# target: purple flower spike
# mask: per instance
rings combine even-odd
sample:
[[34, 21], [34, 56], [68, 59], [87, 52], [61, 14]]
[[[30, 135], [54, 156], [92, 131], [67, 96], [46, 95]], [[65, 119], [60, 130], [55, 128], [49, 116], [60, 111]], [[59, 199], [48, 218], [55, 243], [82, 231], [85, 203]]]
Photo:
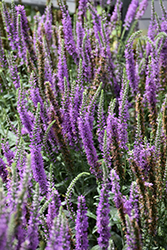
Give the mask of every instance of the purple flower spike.
[[34, 179], [38, 182], [42, 193], [46, 193], [47, 191], [47, 180], [45, 172], [44, 167], [43, 159], [41, 153], [41, 145], [40, 134], [39, 123], [40, 107], [40, 103], [38, 103], [38, 106], [35, 121], [32, 135], [31, 136], [31, 146], [30, 144], [31, 150], [31, 164], [34, 177]]
[[97, 226], [97, 230], [99, 234], [98, 241], [98, 243], [102, 250], [107, 250], [108, 248], [110, 236], [109, 219], [109, 213], [110, 211], [109, 206], [109, 202], [108, 200], [109, 196], [108, 185], [104, 184], [103, 183], [100, 195], [100, 199], [97, 210], [97, 220], [96, 224]]
[[98, 108], [98, 114], [97, 112], [98, 117], [97, 124], [98, 122], [97, 136], [98, 134], [99, 147], [102, 152], [103, 148], [103, 143], [104, 133], [104, 129], [106, 124], [105, 123], [105, 119], [103, 105], [104, 103], [103, 90], [101, 92], [100, 100]]
[[0, 176], [2, 179], [4, 183], [6, 181], [8, 172], [7, 171], [5, 162], [0, 158]]
[[73, 58], [76, 63], [77, 59], [77, 52], [75, 43], [73, 35], [72, 28], [71, 18], [69, 14], [69, 12], [66, 8], [66, 6], [62, 4], [62, 1], [60, 5], [60, 6], [62, 13], [62, 20], [64, 35], [65, 46], [68, 52]]
[[137, 8], [138, 8], [139, 4], [139, 0], [132, 0], [130, 4], [127, 12], [126, 15], [124, 22], [124, 25], [126, 28], [128, 30], [135, 16]]
[[112, 192], [114, 195], [114, 201], [117, 209], [119, 209], [121, 207], [122, 203], [122, 193], [121, 195], [119, 181], [120, 180], [119, 177], [114, 169], [112, 169], [110, 175], [112, 187]]
[[23, 91], [23, 87], [21, 82], [20, 81], [21, 86], [18, 92], [18, 96], [17, 109], [21, 120], [23, 124], [29, 133], [31, 133], [32, 129], [32, 119], [29, 112], [28, 111], [26, 105], [27, 104]]
[[50, 202], [48, 207], [47, 222], [49, 228], [51, 228], [53, 223], [54, 218], [58, 215], [59, 210], [61, 203], [60, 197], [58, 192], [57, 190], [53, 190], [50, 195], [49, 194], [48, 200], [51, 198], [53, 198], [51, 202]]
[[148, 0], [142, 0], [139, 4], [139, 8], [136, 14], [135, 19], [140, 19], [144, 14], [147, 8], [148, 4]]
[[81, 0], [79, 1], [78, 12], [78, 18], [80, 22], [84, 17], [86, 13], [87, 7], [87, 2], [89, 1], [85, 0]]
[[14, 154], [12, 150], [11, 150], [8, 142], [4, 143], [1, 143], [1, 144], [3, 151], [5, 157], [6, 157], [8, 165], [11, 166], [14, 158]]
[[88, 218], [86, 214], [87, 213], [87, 209], [86, 205], [85, 198], [84, 196], [79, 196], [78, 199], [78, 205], [76, 221], [76, 227], [75, 225], [76, 233], [76, 244], [75, 249], [78, 250], [87, 250], [88, 248], [88, 235], [87, 231], [88, 227]]
[[125, 51], [126, 65], [126, 69], [127, 77], [129, 81], [129, 84], [131, 88], [133, 96], [135, 93], [136, 95], [136, 93], [138, 89], [138, 76], [137, 78], [135, 63], [133, 50], [132, 45], [133, 44], [131, 39], [129, 39], [128, 43], [127, 43]]
[[80, 136], [81, 136], [84, 147], [85, 152], [87, 157], [88, 164], [91, 166], [90, 170], [92, 174], [93, 174], [97, 177], [98, 176], [100, 172], [98, 171], [100, 170], [99, 168], [100, 166], [98, 162], [98, 158], [96, 149], [94, 145], [92, 132], [90, 126], [88, 118], [86, 119], [85, 120], [83, 116], [80, 116], [78, 119], [78, 125]]
[[1, 35], [1, 31], [0, 33], [0, 66], [2, 67], [6, 67], [7, 65], [6, 57], [5, 54], [2, 42]]

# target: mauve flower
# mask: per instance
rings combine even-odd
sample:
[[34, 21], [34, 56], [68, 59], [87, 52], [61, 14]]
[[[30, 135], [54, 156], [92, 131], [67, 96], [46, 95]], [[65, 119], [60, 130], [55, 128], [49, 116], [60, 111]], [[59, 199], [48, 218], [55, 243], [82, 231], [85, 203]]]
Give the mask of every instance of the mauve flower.
[[116, 1], [113, 12], [112, 13], [110, 20], [114, 25], [115, 27], [115, 23], [120, 20], [117, 18], [119, 17], [118, 14], [118, 10], [120, 13], [122, 6], [123, 3], [119, 0], [116, 0]]
[[87, 233], [88, 225], [88, 218], [86, 214], [87, 214], [87, 209], [86, 205], [85, 198], [84, 196], [79, 196], [78, 199], [77, 213], [76, 220], [76, 224], [75, 228], [76, 232], [76, 244], [75, 249], [78, 250], [87, 250], [88, 248], [88, 231]]
[[0, 158], [0, 177], [2, 178], [3, 182], [5, 182], [7, 178], [8, 173], [5, 162]]
[[122, 205], [123, 201], [121, 192], [120, 191], [120, 187], [119, 182], [120, 178], [119, 177], [114, 169], [112, 169], [110, 175], [111, 182], [112, 186], [112, 193], [114, 194], [114, 198], [113, 199], [117, 209], [119, 209]]
[[5, 26], [9, 42], [10, 45], [12, 50], [15, 50], [17, 46], [16, 45], [16, 37], [17, 33], [16, 30], [16, 21], [14, 18], [13, 21], [6, 5], [6, 3], [2, 2], [2, 13], [5, 24]]
[[31, 133], [32, 129], [32, 118], [30, 114], [30, 112], [28, 112], [27, 105], [27, 99], [26, 101], [25, 96], [23, 92], [23, 88], [21, 87], [18, 92], [18, 96], [17, 109], [21, 120], [23, 125], [24, 125], [28, 132]]
[[110, 236], [109, 218], [109, 213], [110, 211], [108, 197], [109, 199], [109, 189], [107, 184], [103, 184], [102, 187], [100, 195], [100, 200], [97, 209], [97, 221], [96, 223], [97, 227], [97, 231], [99, 234], [98, 240], [98, 244], [102, 250], [107, 250], [108, 248]]
[[52, 31], [53, 33], [52, 28], [52, 18], [51, 5], [50, 5], [46, 7], [44, 15], [45, 15], [45, 21], [44, 26], [45, 30], [45, 34], [48, 42], [51, 42], [52, 36]]
[[60, 197], [58, 191], [53, 189], [49, 195], [48, 197], [48, 201], [51, 197], [52, 199], [52, 200], [49, 204], [48, 208], [47, 221], [48, 228], [51, 228], [53, 224], [54, 218], [58, 215], [59, 209], [61, 205], [61, 202]]
[[8, 165], [11, 166], [15, 155], [14, 153], [10, 148], [10, 146], [8, 142], [3, 143], [3, 140], [1, 144], [4, 155], [6, 157]]
[[148, 4], [148, 0], [142, 0], [139, 4], [139, 8], [136, 14], [135, 19], [140, 19], [144, 14], [147, 8]]
[[78, 17], [79, 21], [82, 21], [84, 18], [86, 14], [87, 6], [87, 4], [88, 0], [81, 0], [79, 1], [78, 12]]
[[38, 215], [39, 209], [39, 186], [40, 185], [36, 184], [36, 188], [35, 193], [33, 199], [31, 212], [30, 213], [30, 217], [28, 223], [27, 233], [26, 238], [28, 241], [28, 249], [35, 250], [37, 249], [39, 242], [38, 228], [39, 222], [39, 213]]
[[60, 207], [59, 214], [55, 219], [54, 219], [52, 227], [50, 230], [50, 236], [47, 243], [46, 250], [64, 250], [62, 249], [70, 250], [70, 240], [69, 229], [68, 225], [67, 220], [61, 208]]
[[30, 146], [31, 150], [31, 164], [34, 178], [39, 184], [41, 193], [46, 193], [47, 191], [47, 185], [48, 185], [47, 181], [46, 172], [45, 174], [43, 159], [41, 153], [41, 147], [40, 128], [39, 120], [40, 112], [40, 105], [38, 102], [38, 106], [36, 115], [35, 120], [33, 126], [33, 130], [31, 136], [31, 142]]
[[126, 67], [127, 79], [128, 77], [130, 87], [131, 87], [132, 94], [135, 95], [138, 90], [138, 84], [139, 84], [138, 80], [139, 80], [136, 73], [136, 70], [134, 57], [133, 46], [132, 47], [133, 43], [130, 38], [126, 46], [125, 51]]
[[103, 148], [103, 145], [104, 131], [106, 125], [105, 122], [104, 109], [103, 107], [104, 103], [103, 90], [102, 90], [100, 98], [99, 107], [98, 105], [97, 120], [97, 131], [99, 146], [99, 148], [102, 152]]
[[66, 58], [64, 50], [64, 40], [61, 40], [59, 35], [59, 39], [58, 42], [59, 40], [58, 52], [59, 56], [58, 57], [58, 64], [57, 68], [58, 66], [57, 74], [58, 82], [58, 86], [60, 90], [60, 91], [63, 95], [64, 91], [64, 77], [66, 77], [68, 87], [69, 87], [68, 74], [68, 70], [67, 65]]
[[62, 21], [64, 36], [64, 43], [66, 48], [68, 52], [73, 58], [76, 63], [77, 61], [77, 52], [75, 43], [72, 30], [72, 25], [71, 18], [69, 14], [69, 12], [66, 8], [66, 6], [61, 4], [60, 7], [60, 8], [62, 12]]
[[93, 175], [98, 176], [99, 172], [99, 166], [100, 166], [98, 162], [98, 158], [96, 149], [94, 145], [92, 131], [90, 127], [89, 121], [87, 116], [87, 118], [86, 118], [81, 115], [80, 116], [78, 119], [78, 125], [80, 136], [81, 136], [84, 148], [87, 158], [88, 163], [90, 166], [90, 170]]
[[139, 4], [139, 0], [132, 0], [128, 8], [128, 10], [125, 17], [124, 24], [124, 28], [125, 26], [127, 30], [128, 30], [135, 16], [137, 8], [138, 8]]
[[122, 86], [119, 99], [119, 121], [118, 128], [119, 126], [119, 131], [120, 147], [123, 149], [128, 150], [127, 143], [128, 145], [128, 122], [129, 118], [128, 105], [128, 99], [127, 101], [128, 93], [128, 86], [126, 82], [126, 79], [123, 79]]
[[3, 68], [7, 66], [7, 63], [5, 54], [2, 42], [1, 35], [1, 31], [0, 34], [0, 66]]

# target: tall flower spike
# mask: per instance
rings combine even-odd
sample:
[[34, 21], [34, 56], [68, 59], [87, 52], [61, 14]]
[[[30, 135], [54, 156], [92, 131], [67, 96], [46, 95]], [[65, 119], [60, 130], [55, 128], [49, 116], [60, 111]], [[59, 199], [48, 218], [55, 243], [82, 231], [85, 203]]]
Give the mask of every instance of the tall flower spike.
[[88, 163], [90, 165], [90, 169], [91, 173], [95, 175], [98, 179], [99, 178], [99, 174], [101, 173], [99, 161], [98, 163], [98, 157], [96, 149], [94, 145], [93, 139], [93, 135], [90, 127], [89, 120], [84, 117], [81, 115], [78, 119], [78, 125], [80, 136], [81, 136]]
[[139, 3], [139, 7], [136, 14], [135, 19], [139, 20], [144, 14], [148, 6], [148, 0], [143, 0]]
[[7, 171], [6, 165], [4, 161], [0, 158], [0, 178], [2, 178], [3, 182], [6, 182], [8, 172]]
[[69, 13], [69, 12], [66, 7], [63, 3], [62, 0], [59, 0], [60, 8], [62, 12], [62, 20], [64, 35], [65, 46], [68, 52], [73, 58], [76, 63], [77, 61], [77, 52], [75, 43], [72, 30], [72, 26], [71, 19]]
[[20, 89], [18, 91], [18, 96], [17, 109], [21, 120], [23, 124], [29, 133], [31, 133], [32, 129], [32, 119], [28, 112], [26, 105], [27, 104], [26, 101], [24, 93], [24, 90], [22, 81], [20, 79]]
[[10, 77], [16, 89], [18, 89], [20, 86], [20, 77], [17, 65], [14, 59], [14, 56], [10, 55], [12, 56], [8, 58], [9, 68]]
[[91, 55], [92, 51], [90, 39], [90, 36], [86, 33], [84, 37], [83, 36], [82, 49], [82, 59], [83, 57], [82, 66], [83, 64], [82, 68], [84, 77], [84, 81], [86, 82], [90, 82], [91, 80], [92, 75], [93, 75], [91, 63]]
[[21, 20], [21, 16], [22, 15], [18, 14], [17, 19], [17, 36], [16, 40], [17, 42], [18, 52], [19, 58], [23, 59], [22, 60], [22, 62], [23, 64], [26, 60], [26, 56], [25, 49], [26, 51], [25, 42], [23, 36], [22, 24]]
[[31, 137], [31, 146], [30, 144], [31, 150], [31, 162], [34, 179], [39, 183], [41, 193], [46, 193], [48, 184], [44, 168], [44, 165], [41, 153], [41, 146], [40, 131], [39, 126], [40, 126], [39, 122], [40, 116], [40, 103], [38, 103], [35, 119], [34, 123], [33, 130]]
[[141, 33], [141, 31], [137, 31], [139, 32], [134, 33], [130, 38], [127, 43], [125, 51], [126, 64], [126, 68], [127, 78], [128, 78], [130, 87], [131, 87], [132, 92], [133, 96], [134, 94], [135, 96], [138, 91], [138, 83], [139, 85], [138, 78], [136, 72], [134, 56], [132, 45], [133, 45], [133, 41], [136, 37], [137, 35]]
[[49, 204], [48, 208], [47, 221], [48, 228], [52, 228], [51, 227], [53, 223], [54, 218], [58, 215], [58, 212], [61, 205], [60, 197], [58, 191], [54, 189], [53, 189], [50, 194], [48, 198], [48, 201], [50, 196], [52, 199], [52, 200]]
[[109, 202], [108, 200], [109, 196], [109, 192], [108, 185], [103, 183], [100, 195], [100, 200], [97, 209], [97, 220], [96, 224], [97, 226], [97, 230], [99, 234], [98, 240], [98, 244], [102, 250], [107, 250], [109, 245], [110, 234], [109, 221], [109, 213], [110, 211], [109, 206]]
[[122, 85], [121, 92], [120, 91], [119, 106], [119, 131], [120, 147], [123, 149], [128, 150], [127, 144], [128, 142], [128, 131], [127, 133], [128, 125], [129, 116], [128, 107], [128, 101], [127, 99], [129, 86], [129, 82], [127, 80], [127, 85], [126, 82], [125, 71], [124, 73]]
[[119, 136], [119, 121], [118, 119], [113, 112], [113, 104], [111, 101], [109, 108], [107, 120], [107, 124], [106, 128], [107, 134], [107, 146], [108, 152], [112, 152], [109, 154], [111, 155], [109, 160], [112, 159], [112, 161], [117, 173], [120, 176], [121, 180], [124, 176], [124, 170], [122, 164], [122, 156], [120, 147]]
[[112, 13], [110, 20], [113, 26], [115, 27], [117, 21], [118, 23], [119, 21], [120, 13], [122, 6], [122, 2], [120, 0], [116, 0], [116, 1], [113, 12]]
[[89, 1], [85, 0], [81, 0], [79, 1], [78, 12], [78, 20], [82, 22], [83, 22], [84, 18], [86, 14], [87, 6], [87, 2]]
[[97, 132], [99, 144], [100, 151], [101, 150], [102, 152], [103, 146], [104, 130], [105, 126], [105, 122], [104, 111], [103, 107], [104, 103], [104, 97], [103, 90], [101, 90], [100, 102], [99, 103], [97, 116], [97, 120], [98, 126]]
[[79, 196], [78, 199], [77, 213], [76, 218], [76, 224], [75, 228], [76, 232], [76, 244], [75, 249], [78, 250], [87, 250], [88, 248], [88, 231], [87, 233], [88, 225], [88, 218], [86, 214], [87, 213], [87, 209], [86, 205], [85, 198], [84, 196]]
[[104, 131], [103, 144], [102, 153], [103, 151], [102, 155], [103, 153], [103, 159], [105, 163], [106, 166], [110, 168], [111, 168], [111, 159], [109, 150], [109, 146], [107, 142], [107, 131], [106, 130]]
[[36, 55], [34, 51], [32, 38], [31, 38], [30, 34], [30, 30], [29, 26], [28, 21], [24, 7], [24, 6], [19, 5], [15, 7], [17, 12], [18, 17], [20, 14], [20, 21], [22, 28], [21, 32], [22, 32], [23, 35], [22, 36], [23, 42], [24, 40], [24, 46], [25, 44], [26, 48], [29, 52], [31, 56], [32, 61], [35, 63], [36, 61]]
[[7, 63], [4, 49], [1, 37], [1, 29], [0, 32], [0, 65], [3, 69], [4, 68], [7, 66]]
[[128, 214], [127, 213], [125, 217], [126, 219], [126, 223], [127, 231], [126, 236], [127, 250], [132, 250], [136, 249], [138, 250], [142, 250], [141, 236], [140, 232], [140, 228], [135, 218], [135, 217], [131, 216], [133, 217], [128, 216]]
[[58, 51], [59, 55], [58, 64], [58, 69], [57, 73], [58, 81], [58, 86], [60, 90], [61, 93], [64, 93], [64, 78], [65, 76], [68, 84], [68, 88], [69, 88], [68, 73], [67, 65], [64, 49], [64, 40], [60, 38], [60, 34], [59, 36], [59, 47]]
[[114, 194], [114, 198], [113, 198], [115, 205], [119, 212], [120, 218], [122, 222], [123, 228], [124, 231], [126, 227], [126, 226], [124, 210], [124, 207], [122, 195], [120, 191], [120, 185], [119, 183], [120, 179], [115, 170], [113, 169], [112, 168], [110, 175], [111, 182], [112, 188], [112, 193]]
[[128, 30], [135, 16], [137, 8], [138, 8], [139, 4], [139, 0], [132, 0], [128, 8], [128, 10], [125, 17], [124, 23], [124, 27]]
[[63, 249], [70, 250], [70, 238], [68, 225], [67, 220], [64, 213], [63, 214], [62, 208], [61, 206], [59, 210], [59, 214], [54, 220], [53, 225], [50, 231], [50, 237], [47, 244], [46, 250], [54, 250]]
[[15, 50], [17, 46], [16, 46], [15, 42], [16, 44], [16, 36], [15, 38], [16, 30], [16, 23], [13, 22], [9, 13], [9, 11], [7, 7], [5, 2], [3, 0], [2, 2], [2, 15], [4, 24], [7, 34], [9, 43], [13, 51], [14, 50]]
[[149, 60], [149, 62], [147, 68], [147, 74], [145, 88], [145, 97], [148, 103], [149, 113], [149, 120], [152, 127], [152, 131], [155, 138], [157, 123], [156, 125], [157, 115], [157, 110], [156, 105], [157, 101], [156, 94], [157, 87], [156, 82], [154, 76], [154, 69], [152, 63], [152, 58], [150, 55]]
[[39, 221], [38, 217], [39, 205], [39, 184], [37, 183], [36, 182], [35, 193], [33, 197], [32, 209], [31, 210], [30, 217], [27, 230], [27, 237], [26, 237], [28, 241], [28, 249], [36, 250], [38, 246], [39, 242], [38, 235], [38, 227]]

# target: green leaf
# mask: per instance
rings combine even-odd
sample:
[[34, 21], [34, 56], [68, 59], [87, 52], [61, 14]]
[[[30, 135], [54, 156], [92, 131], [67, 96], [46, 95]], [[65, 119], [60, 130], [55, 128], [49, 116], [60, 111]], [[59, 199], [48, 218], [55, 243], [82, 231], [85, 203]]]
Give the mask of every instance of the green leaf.
[[90, 249], [93, 250], [101, 250], [100, 246], [98, 245], [97, 245], [92, 248]]
[[95, 215], [91, 212], [88, 210], [87, 212], [87, 216], [96, 220], [96, 215]]

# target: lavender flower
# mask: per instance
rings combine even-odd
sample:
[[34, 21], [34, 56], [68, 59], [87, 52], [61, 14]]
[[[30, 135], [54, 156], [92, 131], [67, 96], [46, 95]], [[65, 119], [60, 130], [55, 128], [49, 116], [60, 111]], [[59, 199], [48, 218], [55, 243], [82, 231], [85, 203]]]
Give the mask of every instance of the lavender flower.
[[128, 130], [128, 125], [127, 123], [129, 119], [128, 104], [127, 97], [128, 93], [128, 89], [129, 85], [128, 82], [126, 86], [125, 85], [125, 79], [123, 79], [122, 87], [121, 89], [119, 101], [119, 129], [120, 147], [123, 149], [128, 150], [127, 144], [128, 142], [128, 135], [127, 128]]
[[31, 133], [32, 129], [32, 117], [30, 115], [30, 111], [29, 113], [26, 106], [27, 102], [25, 98], [25, 96], [23, 92], [23, 86], [21, 81], [20, 83], [20, 88], [18, 92], [18, 96], [17, 109], [20, 116], [20, 118], [23, 124], [29, 133]]
[[53, 225], [50, 231], [50, 236], [48, 241], [47, 244], [46, 250], [64, 250], [62, 249], [70, 250], [70, 241], [69, 230], [66, 218], [63, 212], [61, 206], [59, 210], [59, 214], [54, 220]]
[[126, 29], [127, 30], [128, 30], [135, 16], [137, 8], [138, 8], [139, 4], [139, 0], [132, 0], [130, 4], [127, 12], [125, 18], [124, 22], [124, 26]]
[[9, 67], [10, 77], [16, 89], [18, 89], [20, 86], [20, 77], [19, 73], [18, 68], [15, 61], [13, 57], [11, 56], [9, 59]]
[[17, 36], [16, 40], [17, 42], [18, 52], [19, 58], [23, 59], [22, 60], [22, 63], [26, 61], [26, 55], [25, 51], [26, 51], [25, 43], [23, 35], [23, 31], [22, 27], [21, 16], [22, 15], [18, 14], [17, 19]]
[[120, 178], [119, 177], [114, 169], [112, 169], [110, 175], [112, 187], [112, 193], [114, 194], [114, 198], [113, 199], [117, 209], [119, 209], [122, 205], [122, 195], [120, 191], [120, 187], [119, 182]]
[[126, 46], [125, 52], [126, 64], [126, 69], [127, 77], [129, 81], [129, 84], [131, 88], [133, 96], [138, 90], [138, 81], [137, 81], [138, 79], [136, 73], [135, 63], [133, 50], [132, 46], [132, 42], [131, 38], [130, 38]]
[[148, 4], [148, 0], [142, 0], [139, 4], [139, 8], [136, 14], [135, 19], [138, 19], [139, 20], [144, 14], [147, 8]]
[[9, 10], [7, 8], [6, 3], [2, 2], [2, 12], [4, 25], [5, 25], [8, 38], [10, 46], [11, 46], [12, 50], [15, 50], [16, 48], [16, 24], [15, 20], [12, 20], [11, 15], [10, 17]]
[[[34, 52], [33, 46], [33, 42], [31, 37], [30, 36], [30, 31], [28, 21], [24, 7], [24, 6], [19, 5], [17, 6], [16, 7], [17, 15], [20, 19], [20, 34], [17, 34], [18, 37], [18, 35], [22, 36], [19, 38], [24, 40], [22, 40], [23, 42], [23, 46], [26, 46], [26, 48], [29, 52], [31, 56], [32, 61], [35, 62], [36, 60], [36, 56]], [[20, 46], [22, 46], [21, 43]]]
[[101, 19], [95, 8], [89, 4], [88, 6], [90, 9], [92, 16], [92, 20], [94, 25], [94, 29], [95, 37], [97, 40], [99, 44], [99, 45], [103, 46], [102, 45], [99, 35], [102, 37], [101, 21]]
[[48, 201], [51, 197], [52, 199], [52, 200], [49, 204], [48, 208], [47, 221], [48, 228], [51, 228], [53, 223], [54, 218], [58, 215], [59, 209], [61, 204], [60, 197], [58, 191], [53, 189], [53, 190], [50, 195], [49, 194]]
[[45, 24], [44, 22], [45, 33], [47, 40], [47, 41], [51, 43], [52, 35], [52, 16], [51, 9], [51, 5], [47, 6], [45, 10], [45, 15], [44, 13], [45, 17]]
[[142, 246], [141, 239], [140, 229], [138, 224], [135, 219], [136, 218], [130, 217], [127, 215], [126, 216], [126, 222], [127, 232], [126, 234], [127, 250], [142, 250]]
[[108, 202], [109, 194], [109, 190], [107, 184], [103, 184], [102, 187], [100, 195], [100, 199], [97, 210], [97, 220], [96, 224], [97, 226], [97, 230], [100, 236], [98, 238], [98, 244], [101, 248], [103, 250], [107, 250], [108, 248], [110, 236], [109, 219], [109, 210], [110, 212], [109, 205], [109, 200]]
[[40, 134], [39, 123], [40, 107], [40, 103], [38, 103], [38, 106], [34, 124], [32, 136], [31, 134], [31, 146], [30, 144], [31, 150], [31, 161], [32, 169], [35, 180], [39, 183], [41, 192], [44, 193], [46, 193], [47, 189], [47, 180], [46, 175], [44, 169], [44, 165], [41, 153], [41, 143]]
[[37, 182], [36, 187], [35, 194], [34, 194], [32, 207], [30, 215], [30, 217], [28, 225], [27, 234], [28, 246], [29, 247], [28, 249], [36, 250], [38, 246], [39, 242], [38, 235], [38, 228], [39, 220], [38, 216], [39, 206], [39, 185]]
[[6, 158], [9, 166], [11, 166], [14, 158], [14, 152], [11, 150], [8, 142], [3, 143], [3, 141], [1, 144], [4, 155]]
[[58, 85], [61, 92], [62, 94], [64, 91], [64, 77], [66, 77], [67, 83], [69, 88], [68, 76], [68, 72], [66, 59], [64, 51], [64, 40], [61, 40], [59, 36], [59, 44], [58, 55], [59, 53], [58, 68], [57, 75], [58, 81]]
[[[154, 59], [151, 57], [150, 57], [148, 66], [147, 67], [147, 73], [145, 89], [145, 99], [147, 100], [148, 104], [148, 106], [150, 114], [149, 119], [152, 126], [154, 136], [155, 136], [156, 130], [157, 111], [156, 104], [157, 102], [156, 93], [158, 85], [157, 82], [158, 79], [155, 78], [157, 74], [156, 68], [157, 69]], [[152, 61], [153, 59], [153, 63]]]
[[78, 199], [77, 215], [76, 220], [76, 224], [75, 228], [76, 232], [76, 244], [75, 249], [78, 250], [87, 250], [88, 248], [88, 235], [87, 231], [88, 227], [88, 218], [86, 214], [87, 213], [87, 209], [86, 205], [85, 198], [84, 196], [79, 196]]
[[97, 132], [99, 144], [100, 151], [101, 150], [102, 152], [103, 146], [104, 130], [105, 126], [105, 119], [103, 107], [104, 100], [103, 93], [103, 89], [101, 92], [100, 100], [98, 108], [98, 115], [97, 119], [98, 127]]
[[87, 157], [88, 163], [89, 164], [91, 168], [90, 169], [91, 173], [95, 175], [96, 177], [98, 176], [100, 172], [99, 171], [99, 167], [100, 167], [98, 162], [98, 158], [97, 154], [96, 149], [93, 142], [93, 136], [90, 127], [88, 119], [84, 119], [83, 115], [78, 118], [78, 125], [80, 136], [81, 136], [84, 147], [85, 152]]
[[1, 31], [0, 33], [0, 66], [2, 67], [6, 67], [7, 65], [6, 57], [5, 54], [2, 42], [1, 35]]
[[89, 1], [85, 0], [81, 0], [79, 1], [78, 12], [78, 20], [81, 21], [83, 20], [86, 13], [87, 7], [87, 2]]
[[7, 171], [5, 162], [0, 158], [0, 176], [2, 179], [4, 183], [6, 181], [8, 172]]
[[73, 58], [76, 63], [77, 61], [77, 52], [75, 43], [72, 30], [72, 25], [70, 16], [68, 10], [67, 10], [65, 5], [61, 4], [63, 3], [61, 2], [60, 6], [62, 13], [62, 18], [63, 16], [62, 20], [64, 35], [65, 46], [68, 52]]
[[122, 6], [122, 2], [120, 0], [116, 0], [115, 6], [110, 19], [111, 23], [115, 24], [118, 20], [119, 21], [119, 19], [118, 19], [120, 14], [121, 13], [117, 13], [121, 11]]

